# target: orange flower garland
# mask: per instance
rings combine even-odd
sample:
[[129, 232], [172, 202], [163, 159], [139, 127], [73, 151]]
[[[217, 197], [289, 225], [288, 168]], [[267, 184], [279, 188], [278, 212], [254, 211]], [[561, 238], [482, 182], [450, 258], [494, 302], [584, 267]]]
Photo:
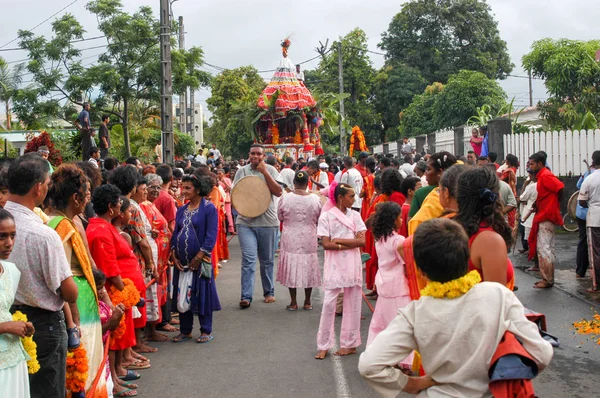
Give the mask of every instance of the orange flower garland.
[[355, 148], [355, 142], [358, 141], [358, 150], [362, 152], [363, 151], [368, 151], [368, 147], [367, 147], [364, 135], [359, 126], [354, 126], [352, 129], [352, 133], [350, 143], [349, 152], [349, 156], [353, 156]]
[[87, 357], [87, 353], [82, 343], [78, 348], [68, 352], [66, 362], [66, 388], [72, 392], [79, 392], [84, 390], [88, 377], [88, 373], [89, 367]]
[[296, 130], [296, 132], [294, 138], [294, 144], [296, 144], [298, 145], [302, 143], [302, 140], [301, 135], [299, 130]]
[[[114, 285], [110, 287], [108, 292], [113, 305], [123, 304], [126, 310], [137, 304], [140, 300], [140, 295], [138, 290], [130, 279], [123, 279], [124, 287], [122, 291], [118, 290]], [[112, 337], [115, 339], [120, 339], [124, 335], [126, 328], [125, 321], [125, 317], [122, 317], [118, 326], [112, 333]]]
[[280, 140], [278, 125], [276, 124], [274, 124], [272, 128], [272, 141], [273, 145], [278, 145], [279, 143], [279, 138]]

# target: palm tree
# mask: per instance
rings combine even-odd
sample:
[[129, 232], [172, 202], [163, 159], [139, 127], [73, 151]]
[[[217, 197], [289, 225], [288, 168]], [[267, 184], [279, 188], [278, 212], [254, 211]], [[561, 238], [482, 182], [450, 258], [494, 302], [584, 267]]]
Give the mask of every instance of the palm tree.
[[6, 129], [11, 131], [11, 109], [10, 104], [18, 88], [22, 81], [22, 73], [24, 69], [24, 64], [18, 64], [12, 68], [10, 68], [8, 63], [4, 59], [0, 57], [0, 102], [5, 102], [6, 118]]

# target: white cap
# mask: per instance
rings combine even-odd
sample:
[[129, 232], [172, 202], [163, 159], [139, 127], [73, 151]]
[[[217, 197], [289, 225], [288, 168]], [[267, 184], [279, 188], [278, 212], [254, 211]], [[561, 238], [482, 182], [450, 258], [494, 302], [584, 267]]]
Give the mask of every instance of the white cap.
[[323, 162], [319, 164], [319, 166], [322, 170], [323, 168], [328, 169], [329, 167], [329, 165], [327, 163]]

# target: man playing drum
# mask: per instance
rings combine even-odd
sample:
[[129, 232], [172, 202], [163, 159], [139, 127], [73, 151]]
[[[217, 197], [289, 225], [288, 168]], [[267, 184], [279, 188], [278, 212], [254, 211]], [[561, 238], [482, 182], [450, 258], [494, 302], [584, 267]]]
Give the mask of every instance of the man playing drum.
[[[274, 198], [282, 196], [282, 188], [277, 182], [279, 174], [275, 168], [263, 162], [265, 155], [263, 146], [259, 144], [254, 144], [250, 147], [249, 164], [242, 167], [236, 172], [232, 188], [243, 178], [249, 176], [255, 176], [265, 181], [271, 194], [271, 199], [267, 210], [256, 218], [245, 217], [240, 214], [237, 218], [236, 223], [242, 255], [241, 292], [240, 308], [245, 309], [251, 305], [254, 288], [254, 282], [257, 257], [260, 263], [260, 271], [265, 303], [275, 303], [274, 288], [274, 258], [276, 238], [279, 226], [277, 215], [277, 210]], [[246, 200], [254, 200], [250, 195]]]

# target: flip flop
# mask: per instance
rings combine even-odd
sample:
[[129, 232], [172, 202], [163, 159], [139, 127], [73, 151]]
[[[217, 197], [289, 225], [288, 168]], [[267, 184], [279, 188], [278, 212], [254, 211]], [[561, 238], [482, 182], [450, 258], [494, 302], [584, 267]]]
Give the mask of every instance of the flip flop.
[[289, 311], [297, 311], [298, 309], [297, 305], [296, 307], [289, 305], [285, 307], [287, 308], [286, 309]]
[[137, 380], [141, 378], [141, 376], [139, 373], [128, 370], [126, 375], [124, 376], [119, 376], [118, 378], [121, 380], [128, 381], [132, 381]]
[[127, 388], [126, 389], [118, 393], [114, 393], [113, 396], [116, 397], [122, 398], [123, 397], [133, 397], [137, 396], [137, 391]]
[[241, 309], [245, 309], [249, 307], [250, 307], [251, 303], [247, 300], [241, 300], [239, 304], [239, 305]]
[[311, 305], [304, 305], [303, 308], [305, 310], [312, 310], [313, 308], [313, 306]]
[[147, 369], [151, 367], [151, 366], [149, 362], [139, 361], [139, 360], [127, 366], [124, 366], [125, 369], [132, 370], [136, 370]]
[[179, 335], [172, 339], [171, 342], [176, 343], [180, 343], [191, 339], [192, 338], [191, 335], [189, 335], [179, 334]]
[[197, 343], [202, 344], [208, 343], [212, 341], [214, 338], [214, 336], [213, 335], [209, 335], [207, 336], [201, 336], [201, 337], [197, 339]]

